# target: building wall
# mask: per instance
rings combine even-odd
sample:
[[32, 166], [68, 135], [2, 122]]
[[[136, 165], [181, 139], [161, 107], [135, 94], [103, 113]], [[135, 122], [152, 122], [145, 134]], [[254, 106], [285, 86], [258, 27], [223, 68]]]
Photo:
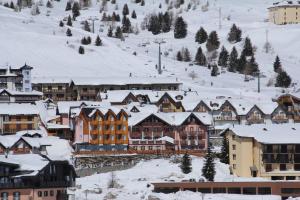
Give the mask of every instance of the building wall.
[[295, 7], [289, 6], [280, 6], [282, 7], [277, 7], [269, 8], [269, 21], [275, 24], [281, 25], [282, 24], [291, 24], [300, 23], [300, 6], [293, 6]]
[[1, 115], [0, 118], [0, 128], [1, 134], [14, 134], [18, 131], [27, 130], [36, 130], [38, 127], [39, 121], [39, 117], [36, 115]]
[[66, 192], [66, 188], [44, 188], [42, 189], [0, 189], [0, 198], [2, 193], [8, 193], [8, 200], [15, 200], [13, 197], [13, 196], [15, 192], [19, 192], [20, 194], [20, 200], [57, 200], [60, 193], [61, 194], [65, 194]]

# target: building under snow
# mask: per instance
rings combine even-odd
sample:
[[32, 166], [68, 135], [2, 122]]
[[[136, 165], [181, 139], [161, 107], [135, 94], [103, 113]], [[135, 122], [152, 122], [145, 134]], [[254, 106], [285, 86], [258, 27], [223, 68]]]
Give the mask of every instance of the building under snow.
[[298, 0], [284, 0], [284, 1], [273, 3], [273, 5], [272, 6], [268, 8], [269, 12], [269, 21], [275, 24], [281, 25], [284, 24], [295, 24], [300, 23], [300, 1]]
[[230, 166], [233, 173], [238, 176], [245, 177], [262, 177], [274, 180], [300, 180], [300, 124], [256, 124], [254, 125], [235, 125], [229, 128], [221, 134], [225, 134], [229, 142], [229, 150]]

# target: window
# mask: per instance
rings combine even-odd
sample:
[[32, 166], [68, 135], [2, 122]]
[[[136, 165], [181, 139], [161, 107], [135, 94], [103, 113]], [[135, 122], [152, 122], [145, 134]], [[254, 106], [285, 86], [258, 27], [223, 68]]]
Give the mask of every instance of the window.
[[20, 192], [13, 192], [13, 200], [20, 200]]
[[287, 153], [287, 145], [281, 145], [281, 153]]
[[8, 193], [6, 192], [2, 192], [1, 195], [1, 200], [8, 200]]
[[294, 167], [295, 172], [296, 171], [300, 171], [300, 164], [295, 164]]
[[231, 194], [241, 194], [241, 188], [228, 188], [228, 193]]
[[232, 150], [236, 150], [236, 145], [232, 145]]
[[244, 188], [243, 189], [243, 194], [252, 195], [256, 195], [256, 188], [254, 187], [246, 187]]
[[233, 160], [236, 160], [236, 154], [233, 154]]
[[286, 171], [287, 169], [286, 164], [280, 164], [280, 171]]
[[226, 188], [213, 188], [213, 193], [226, 193]]
[[268, 172], [272, 171], [272, 164], [266, 164], [266, 172]]
[[50, 196], [54, 196], [54, 191], [52, 190], [50, 190]]
[[236, 164], [233, 164], [233, 169], [236, 169]]
[[48, 195], [48, 191], [44, 191], [44, 197], [47, 197]]
[[42, 191], [38, 191], [38, 197], [42, 197]]
[[261, 195], [266, 195], [271, 194], [271, 188], [269, 187], [258, 187], [258, 194]]

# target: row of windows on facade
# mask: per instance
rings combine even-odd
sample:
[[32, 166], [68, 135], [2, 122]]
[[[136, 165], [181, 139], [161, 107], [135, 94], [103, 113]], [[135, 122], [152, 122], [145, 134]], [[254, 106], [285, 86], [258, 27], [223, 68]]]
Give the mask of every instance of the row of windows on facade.
[[162, 131], [166, 132], [170, 132], [176, 130], [176, 131], [187, 132], [194, 132], [202, 134], [205, 132], [201, 127], [198, 127], [197, 129], [193, 127], [189, 127], [183, 128], [185, 127], [179, 128], [166, 127], [164, 128], [158, 127], [146, 128], [148, 127], [143, 128], [137, 127], [133, 127], [132, 130], [134, 132], [144, 131], [145, 132], [162, 132]]
[[118, 116], [115, 118], [114, 116], [110, 115], [105, 115], [103, 119], [101, 116], [99, 116], [95, 115], [93, 118], [93, 120], [101, 121], [106, 120], [115, 121], [115, 119], [120, 120], [126, 121], [127, 119], [128, 118], [124, 115], [122, 116]]
[[[103, 126], [99, 125], [90, 125], [89, 129], [93, 131], [96, 130], [102, 131], [103, 130]], [[105, 125], [104, 128], [104, 130], [109, 130], [113, 131], [115, 130], [115, 126], [113, 125]], [[123, 125], [118, 125], [117, 128], [117, 130], [121, 130], [125, 131], [127, 130], [127, 126], [125, 125], [121, 126]]]
[[[264, 147], [263, 148], [265, 153], [300, 153], [300, 145], [288, 145], [282, 144], [284, 145], [264, 145]], [[234, 143], [232, 146], [232, 150], [236, 150], [236, 146]]]
[[[96, 135], [92, 134], [91, 137], [93, 140], [100, 139], [98, 140], [102, 140], [103, 137], [104, 139], [105, 140], [115, 140], [115, 136], [113, 135], [111, 135], [107, 134], [102, 137], [102, 135]], [[124, 142], [127, 138], [126, 135], [118, 134], [116, 136], [117, 140], [122, 140], [123, 138]]]

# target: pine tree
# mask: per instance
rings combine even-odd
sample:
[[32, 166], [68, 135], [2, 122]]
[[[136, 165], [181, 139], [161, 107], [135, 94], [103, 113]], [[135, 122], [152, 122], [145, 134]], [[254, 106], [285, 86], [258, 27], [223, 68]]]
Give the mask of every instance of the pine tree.
[[133, 10], [131, 17], [131, 18], [136, 19], [137, 17], [135, 10]]
[[197, 31], [195, 38], [195, 42], [199, 42], [197, 43], [201, 44], [206, 42], [208, 37], [207, 34], [207, 33], [203, 27], [199, 27], [201, 28]]
[[73, 15], [73, 19], [75, 20], [77, 16], [78, 17], [80, 14], [80, 8], [79, 3], [75, 1], [73, 4], [72, 11]]
[[252, 56], [250, 60], [250, 62], [249, 60], [246, 64], [245, 70], [245, 74], [249, 75], [253, 75], [257, 72], [258, 72], [259, 69], [258, 64], [257, 64], [254, 56]]
[[203, 176], [209, 181], [214, 181], [215, 173], [216, 175], [215, 166], [213, 154], [211, 150], [211, 148], [209, 144], [207, 151], [207, 155], [206, 153], [204, 164], [202, 170], [202, 176]]
[[233, 47], [229, 57], [229, 61], [228, 70], [230, 72], [235, 72], [237, 70], [238, 60], [238, 53], [235, 47]]
[[218, 49], [220, 45], [219, 39], [216, 31], [212, 31], [209, 35], [207, 40], [206, 47], [209, 53], [210, 52]]
[[92, 41], [90, 36], [88, 36], [86, 40], [87, 40], [87, 44], [91, 44]]
[[141, 2], [141, 6], [145, 6], [145, 1], [143, 0]]
[[12, 9], [15, 9], [14, 3], [13, 3], [11, 0], [10, 5], [9, 7]]
[[80, 55], [81, 54], [84, 54], [85, 52], [84, 47], [82, 46], [80, 46], [78, 51]]
[[183, 57], [183, 61], [186, 62], [190, 62], [191, 60], [191, 56], [189, 51], [188, 48], [184, 48], [182, 52]]
[[113, 37], [113, 28], [110, 26], [108, 30], [108, 32], [107, 36], [109, 37]]
[[95, 41], [95, 46], [102, 46], [102, 41], [99, 36], [98, 34]]
[[69, 37], [73, 36], [72, 35], [72, 33], [70, 29], [68, 28], [66, 32], [66, 35]]
[[175, 22], [174, 34], [174, 38], [178, 39], [185, 38], [187, 34], [187, 25], [185, 21], [184, 21], [182, 17], [178, 17]]
[[86, 31], [91, 32], [90, 26], [87, 20], [86, 22], [85, 20], [83, 29]]
[[161, 24], [161, 28], [164, 33], [169, 32], [171, 30], [171, 26], [172, 24], [170, 16], [168, 12], [165, 12], [164, 16], [163, 14], [163, 20]]
[[245, 68], [247, 63], [247, 59], [244, 53], [242, 52], [240, 57], [237, 62], [237, 66], [236, 70], [240, 73], [244, 73]]
[[70, 1], [68, 1], [66, 5], [65, 11], [68, 11], [72, 9], [72, 5]]
[[191, 160], [190, 156], [186, 153], [187, 154], [184, 154], [182, 158], [180, 167], [182, 172], [185, 174], [188, 174], [192, 171]]
[[176, 56], [178, 61], [183, 61], [183, 57], [181, 51], [178, 51], [177, 56]]
[[131, 23], [129, 19], [130, 18], [127, 18], [124, 14], [122, 21], [122, 32], [125, 33], [130, 33], [131, 31]]
[[60, 21], [59, 24], [60, 27], [63, 27], [64, 25], [63, 21]]
[[241, 37], [242, 33], [240, 29], [234, 24], [233, 24], [228, 35], [228, 41], [232, 43], [240, 42], [242, 38]]
[[150, 18], [149, 22], [148, 31], [151, 31], [152, 33], [152, 34], [156, 35], [160, 33], [161, 27], [160, 23], [159, 22], [158, 16], [154, 15], [153, 14]]
[[126, 4], [124, 4], [122, 14], [125, 16], [129, 14], [129, 12], [128, 5]]
[[49, 8], [53, 8], [52, 3], [48, 0], [46, 4], [46, 7]]
[[212, 64], [211, 76], [217, 76], [219, 71], [218, 67], [215, 63], [213, 66]]
[[67, 24], [68, 26], [72, 26], [72, 20], [70, 15], [69, 15], [67, 20]]
[[274, 72], [279, 73], [282, 71], [282, 67], [281, 62], [278, 56], [277, 55], [274, 63], [273, 65], [274, 71]]
[[278, 87], [283, 87], [288, 88], [290, 86], [291, 82], [292, 81], [290, 77], [285, 71], [282, 71], [278, 73], [276, 80], [275, 86]]
[[121, 29], [119, 25], [116, 29], [115, 36], [117, 38], [122, 39], [123, 38], [123, 34]]
[[228, 56], [228, 52], [224, 46], [223, 46], [219, 55], [218, 64], [218, 65], [223, 67], [227, 67], [228, 60], [229, 54]]
[[251, 56], [254, 55], [252, 44], [250, 38], [246, 37], [245, 40], [245, 41], [242, 53], [243, 54], [247, 57], [247, 56]]
[[202, 51], [202, 49], [203, 48], [199, 47], [196, 54], [195, 59], [195, 63], [196, 65], [205, 66], [207, 63], [206, 58]]
[[88, 42], [86, 38], [84, 36], [81, 40], [81, 44], [86, 45], [88, 44]]
[[222, 163], [229, 164], [229, 143], [227, 138], [225, 134], [223, 137], [221, 151], [220, 160]]

